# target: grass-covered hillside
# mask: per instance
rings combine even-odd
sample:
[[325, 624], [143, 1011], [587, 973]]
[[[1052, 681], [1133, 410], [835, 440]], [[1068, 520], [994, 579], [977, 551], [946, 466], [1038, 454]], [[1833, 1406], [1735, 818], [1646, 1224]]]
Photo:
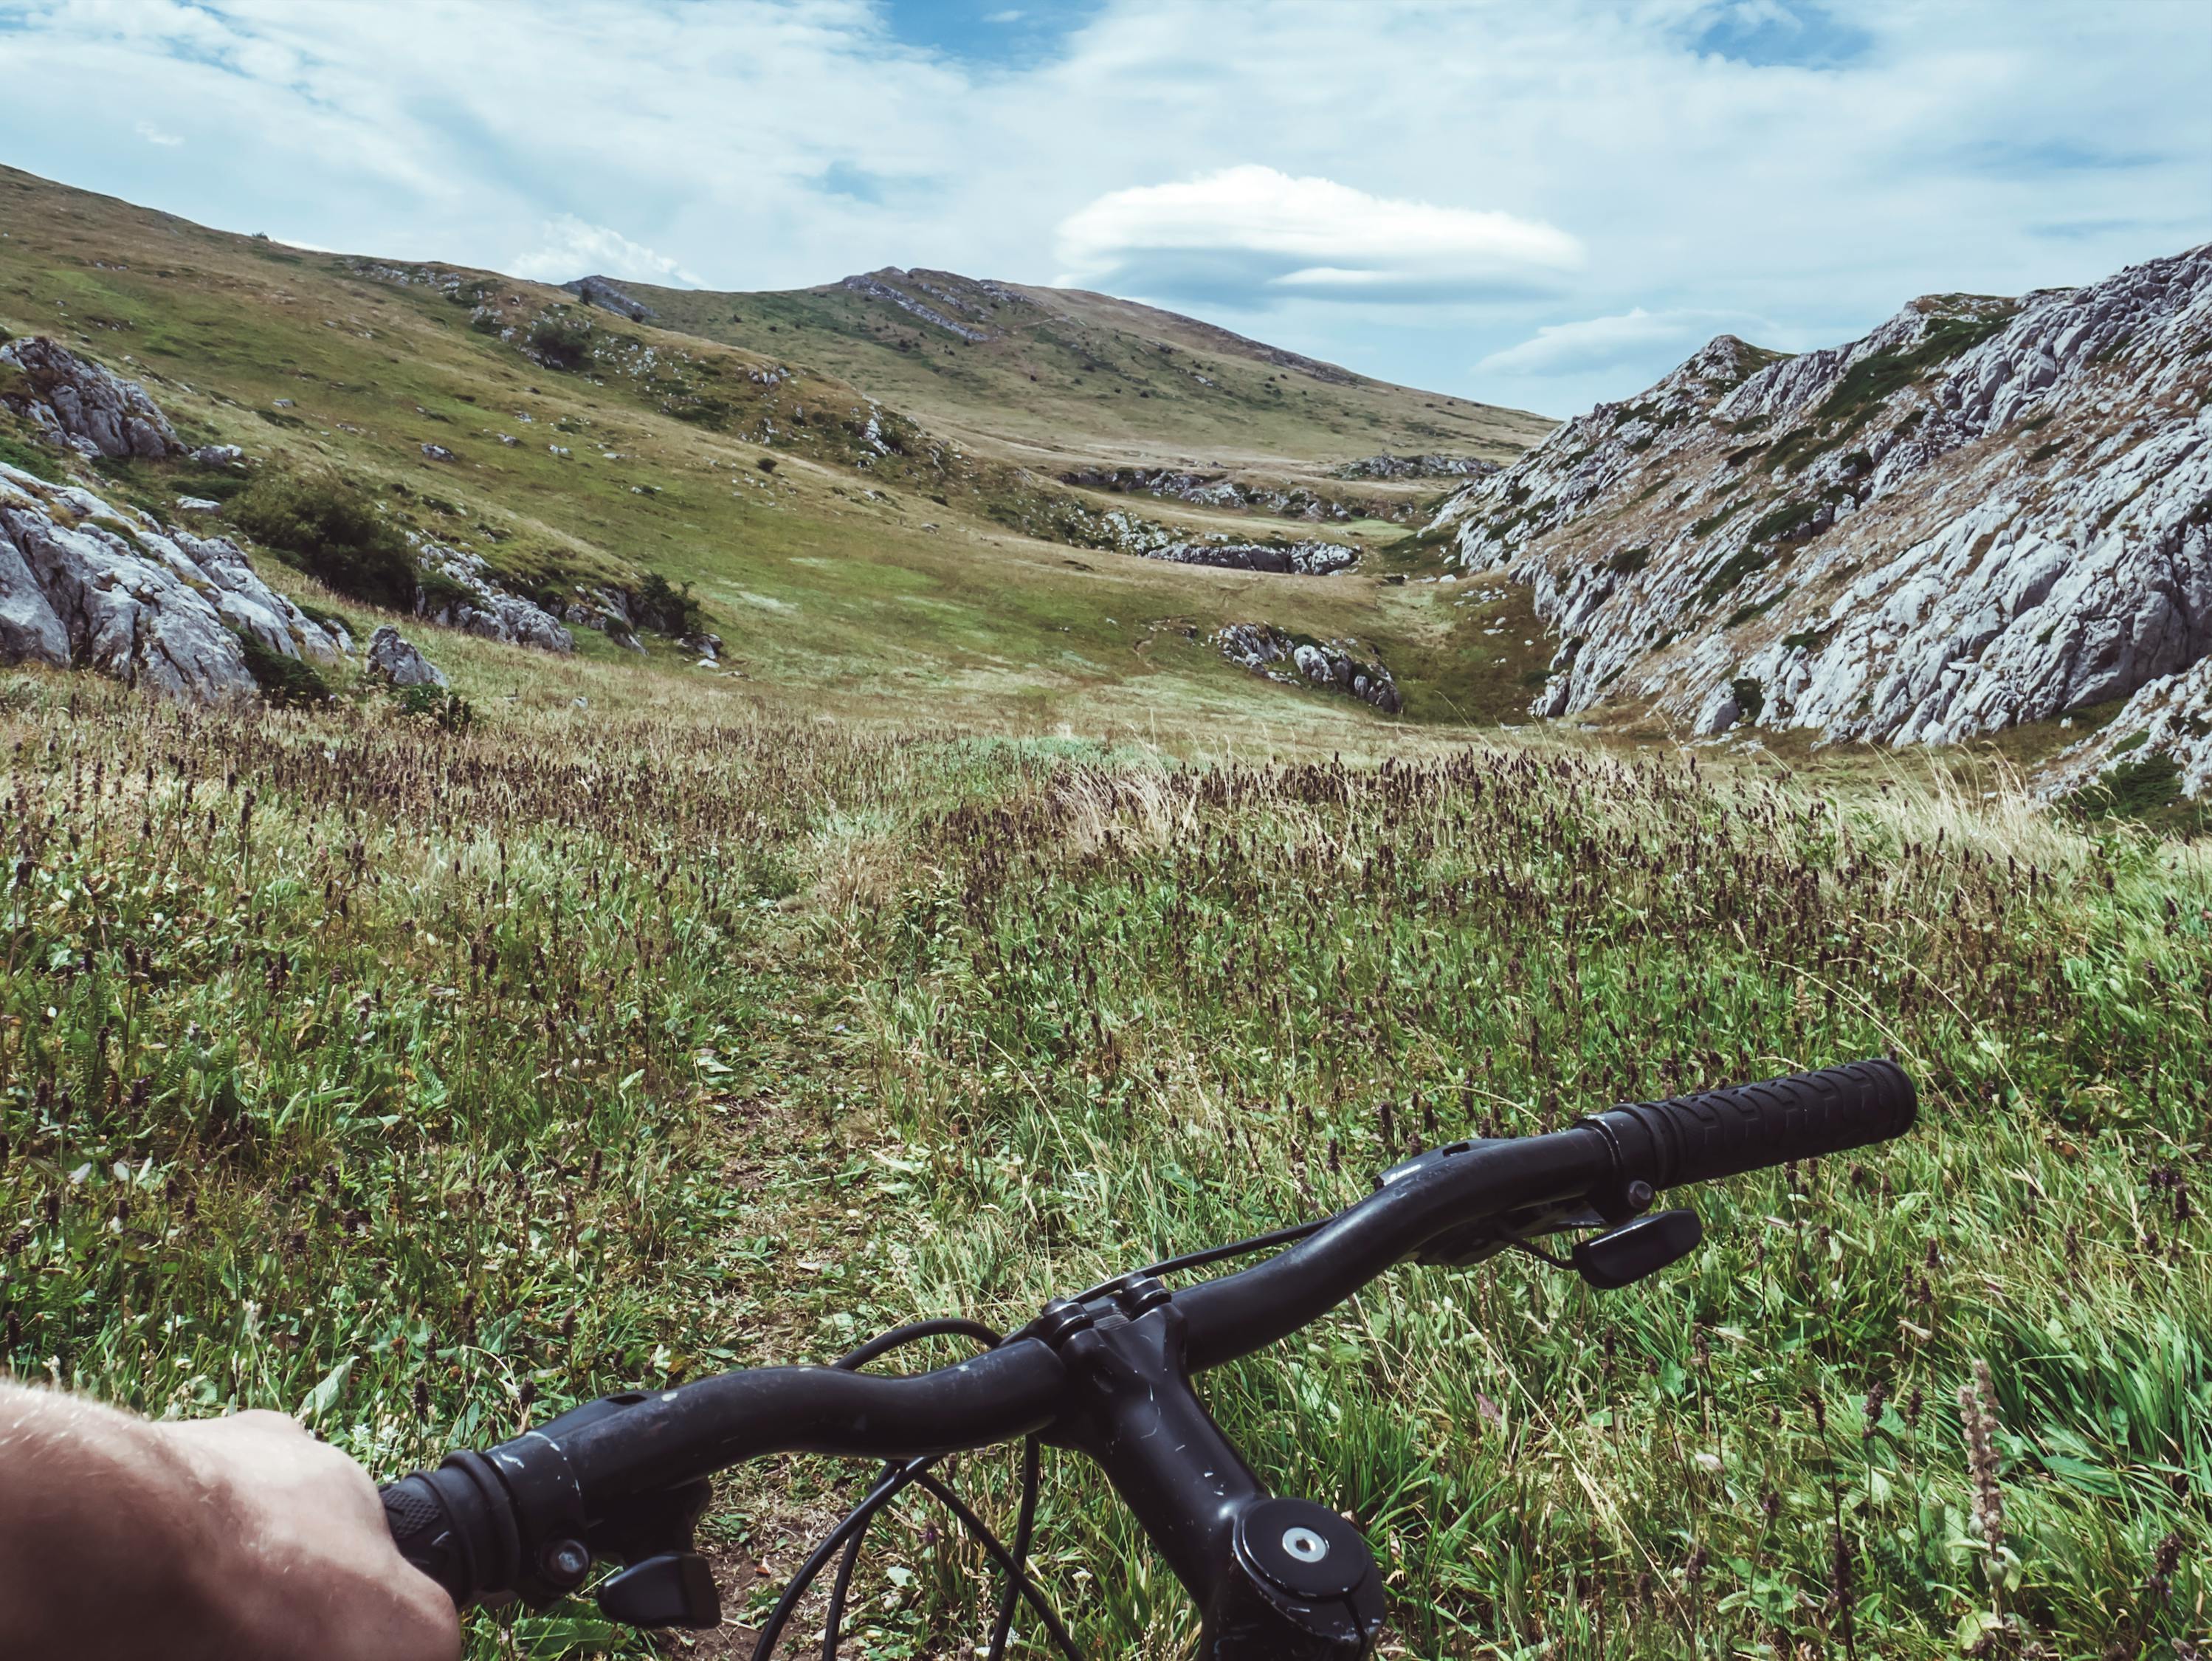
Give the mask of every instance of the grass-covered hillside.
[[[1402, 1269], [1304, 1337], [1209, 1378], [1205, 1393], [1265, 1476], [1355, 1518], [1389, 1573], [1393, 1654], [1430, 1657], [2181, 1656], [2203, 1634], [2212, 1448], [2212, 1291], [2203, 1214], [2212, 884], [2200, 858], [2124, 835], [2081, 836], [1972, 782], [1867, 791], [1559, 750], [1418, 750], [1391, 763], [1174, 764], [1128, 741], [1018, 740], [751, 717], [668, 672], [576, 661], [537, 700], [492, 707], [465, 733], [376, 703], [337, 713], [186, 715], [95, 682], [19, 673], [0, 686], [0, 781], [10, 870], [0, 916], [0, 1360], [156, 1413], [288, 1408], [387, 1475], [607, 1390], [739, 1365], [826, 1359], [887, 1323], [958, 1311], [1006, 1327], [1102, 1272], [1348, 1203], [1377, 1170], [1425, 1142], [1547, 1128], [1615, 1099], [1892, 1050], [1922, 1082], [1923, 1126], [1908, 1143], [1700, 1192], [1708, 1246], [1641, 1288], [1601, 1296], [1517, 1257], [1462, 1274]], [[1193, 1634], [1183, 1598], [1078, 1460], [1050, 1461], [1038, 1556], [1048, 1591], [1094, 1654], [1180, 1657]], [[920, 1503], [884, 1530], [860, 1582], [850, 1655], [965, 1657], [988, 1624], [984, 1560]], [[708, 1524], [732, 1626], [676, 1653], [733, 1654], [860, 1472], [789, 1459], [732, 1475]], [[474, 1655], [644, 1652], [578, 1612], [477, 1619]], [[1995, 1433], [1977, 1472], [1959, 1397], [1982, 1366]], [[1003, 1518], [1012, 1467], [969, 1458], [955, 1480]], [[630, 714], [574, 704], [626, 678], [657, 691]]]
[[[1183, 533], [1339, 540], [1370, 551], [1355, 572], [1318, 581], [1173, 565], [1052, 538], [1080, 495], [989, 451], [977, 451], [811, 356], [763, 354], [637, 322], [559, 290], [481, 272], [301, 250], [222, 232], [0, 168], [0, 331], [49, 336], [147, 386], [189, 443], [238, 443], [262, 474], [333, 477], [372, 497], [392, 526], [482, 555], [496, 580], [552, 603], [599, 586], [688, 585], [726, 648], [720, 694], [853, 710], [904, 710], [920, 698], [949, 719], [1018, 709], [1031, 721], [1181, 719], [1296, 729], [1372, 725], [1371, 712], [1233, 668], [1207, 642], [1221, 624], [1264, 622], [1313, 639], [1354, 638], [1381, 652], [1404, 684], [1409, 720], [1517, 721], [1547, 650], [1522, 605], [1467, 599], [1472, 586], [1404, 581], [1440, 570], [1439, 553], [1382, 520], [1317, 525], [1093, 494], [1091, 514], [1123, 508]], [[234, 494], [243, 479], [176, 465], [110, 463], [94, 482], [108, 498], [167, 514], [176, 496]], [[0, 459], [41, 467], [33, 432], [0, 411]], [[518, 652], [507, 681], [528, 682], [543, 665]], [[618, 655], [602, 636], [585, 632], [586, 654]], [[1344, 453], [1372, 453], [1383, 440], [1362, 435]]]
[[980, 281], [946, 272], [888, 269], [802, 290], [737, 294], [618, 284], [666, 326], [761, 352], [815, 362], [966, 441], [1047, 467], [1111, 465], [1228, 467], [1281, 477], [1324, 477], [1333, 465], [1376, 453], [1458, 453], [1507, 462], [1544, 437], [1556, 423], [1530, 414], [1387, 383], [1259, 343], [1188, 317], [1092, 292]]

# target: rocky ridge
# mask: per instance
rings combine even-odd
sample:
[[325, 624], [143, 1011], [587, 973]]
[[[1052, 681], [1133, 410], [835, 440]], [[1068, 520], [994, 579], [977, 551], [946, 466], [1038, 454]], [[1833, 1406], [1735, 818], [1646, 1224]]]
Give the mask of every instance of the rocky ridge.
[[224, 537], [200, 538], [132, 510], [117, 508], [80, 486], [54, 484], [0, 463], [0, 660], [90, 669], [166, 696], [201, 702], [251, 697], [258, 688], [246, 642], [284, 658], [318, 663], [337, 662], [352, 646], [343, 630], [316, 621], [261, 581], [244, 551]]
[[616, 313], [635, 323], [652, 322], [658, 316], [653, 308], [628, 293], [610, 279], [593, 274], [562, 285], [564, 290], [573, 294], [590, 303]]
[[1257, 512], [1316, 522], [1347, 522], [1362, 518], [1397, 519], [1407, 514], [1408, 505], [1374, 500], [1343, 500], [1298, 485], [1280, 486], [1239, 479], [1222, 472], [1200, 472], [1170, 468], [1121, 467], [1079, 469], [1060, 473], [1060, 482], [1073, 487], [1121, 494], [1141, 494], [1214, 508]]
[[2168, 709], [2189, 703], [2180, 683], [2212, 642], [2212, 246], [2130, 268], [2101, 283], [2011, 299], [1952, 295], [1921, 299], [1850, 345], [1785, 359], [1723, 335], [1644, 394], [1571, 421], [1517, 463], [1455, 494], [1431, 529], [1451, 532], [1468, 569], [1505, 568], [1533, 588], [1536, 611], [1563, 640], [1535, 713], [1559, 716], [1630, 699], [1710, 735], [1742, 723], [1899, 742], [1952, 740], [2076, 711], [2175, 681], [2148, 697]]
[[1500, 471], [1500, 464], [1472, 456], [1445, 454], [1398, 455], [1380, 454], [1341, 464], [1331, 472], [1331, 477], [1346, 479], [1400, 480], [1419, 478], [1479, 478]]

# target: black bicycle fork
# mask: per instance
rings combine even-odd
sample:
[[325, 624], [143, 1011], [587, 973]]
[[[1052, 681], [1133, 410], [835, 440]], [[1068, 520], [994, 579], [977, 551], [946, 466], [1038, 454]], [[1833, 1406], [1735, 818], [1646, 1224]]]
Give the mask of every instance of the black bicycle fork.
[[1067, 1408], [1043, 1439], [1074, 1448], [1097, 1462], [1201, 1610], [1203, 1661], [1244, 1661], [1262, 1656], [1286, 1661], [1364, 1661], [1384, 1621], [1381, 1578], [1365, 1541], [1344, 1518], [1317, 1503], [1271, 1495], [1208, 1415], [1192, 1387], [1185, 1360], [1185, 1320], [1158, 1280], [1132, 1277], [1088, 1304], [1054, 1301], [1027, 1331], [1054, 1348], [1068, 1372]]

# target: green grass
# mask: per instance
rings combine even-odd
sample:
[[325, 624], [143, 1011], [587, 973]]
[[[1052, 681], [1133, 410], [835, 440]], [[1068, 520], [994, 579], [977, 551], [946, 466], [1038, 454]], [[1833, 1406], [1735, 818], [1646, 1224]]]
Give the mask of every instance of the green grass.
[[[1649, 1286], [1601, 1297], [1517, 1258], [1462, 1275], [1402, 1269], [1307, 1335], [1207, 1379], [1205, 1394], [1267, 1481], [1353, 1516], [1386, 1562], [1396, 1641], [1419, 1656], [1842, 1654], [1838, 1518], [1858, 1653], [1936, 1658], [1991, 1597], [1972, 1540], [1955, 1391], [1977, 1358], [1995, 1373], [2011, 1615], [2051, 1654], [2163, 1654], [2203, 1596], [2212, 1446], [2212, 1287], [2191, 1177], [2207, 1146], [2206, 867], [2135, 833], [2075, 834], [2026, 807], [1893, 780], [1886, 796], [1541, 749], [1398, 761], [1182, 767], [1079, 741], [1006, 741], [758, 720], [693, 698], [636, 715], [490, 697], [466, 733], [383, 715], [177, 717], [88, 683], [20, 674], [3, 690], [11, 879], [0, 918], [0, 1120], [8, 1362], [155, 1412], [294, 1409], [386, 1475], [615, 1386], [830, 1354], [888, 1323], [957, 1311], [1006, 1324], [1099, 1270], [1346, 1204], [1377, 1168], [1430, 1141], [1545, 1129], [1610, 1101], [1893, 1050], [1923, 1084], [1924, 1125], [1909, 1143], [1700, 1192], [1707, 1247]], [[1096, 1652], [1168, 1658], [1189, 1642], [1183, 1599], [1086, 1470], [1054, 1457], [1041, 1534], [1045, 1580]], [[918, 1512], [883, 1531], [855, 1653], [945, 1656], [975, 1640], [981, 1560]], [[733, 1614], [757, 1615], [849, 1472], [794, 1459], [733, 1475], [709, 1529]], [[474, 1654], [571, 1653], [592, 1627], [480, 1616]], [[1007, 1470], [970, 1460], [960, 1482], [1003, 1512]], [[2160, 1541], [2182, 1546], [2170, 1594], [2148, 1587]]]

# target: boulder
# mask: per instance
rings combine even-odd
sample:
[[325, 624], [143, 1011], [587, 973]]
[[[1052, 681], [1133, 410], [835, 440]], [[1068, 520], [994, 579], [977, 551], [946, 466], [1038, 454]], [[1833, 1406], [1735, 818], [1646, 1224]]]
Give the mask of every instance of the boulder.
[[398, 688], [422, 685], [447, 686], [447, 678], [389, 624], [379, 626], [371, 636], [367, 656], [368, 672]]
[[1284, 684], [1304, 683], [1339, 691], [1368, 703], [1389, 715], [1402, 709], [1402, 696], [1389, 670], [1370, 649], [1352, 640], [1303, 641], [1269, 624], [1225, 624], [1212, 638], [1216, 646], [1229, 660]]
[[420, 447], [422, 453], [428, 459], [436, 461], [451, 462], [456, 459], [454, 453], [444, 446], [431, 442], [424, 442]]
[[198, 447], [190, 453], [189, 459], [202, 465], [234, 467], [242, 465], [245, 459], [245, 453], [240, 447], [234, 445], [209, 445]]
[[142, 386], [73, 353], [49, 338], [30, 337], [0, 344], [0, 363], [17, 370], [21, 378], [0, 381], [0, 401], [15, 414], [39, 424], [56, 444], [92, 458], [160, 459], [182, 453], [182, 447], [166, 417]]
[[322, 628], [259, 579], [243, 551], [225, 538], [202, 538], [129, 517], [82, 488], [54, 486], [0, 464], [0, 660], [88, 668], [162, 695], [204, 703], [252, 696], [257, 690], [240, 636], [248, 633], [273, 652], [297, 659], [334, 662], [344, 650], [343, 637]]
[[426, 620], [490, 639], [564, 654], [574, 651], [574, 636], [552, 614], [532, 601], [499, 588], [486, 578], [486, 563], [477, 555], [422, 538], [416, 543], [418, 564], [425, 575], [444, 579], [420, 586], [416, 612]]

